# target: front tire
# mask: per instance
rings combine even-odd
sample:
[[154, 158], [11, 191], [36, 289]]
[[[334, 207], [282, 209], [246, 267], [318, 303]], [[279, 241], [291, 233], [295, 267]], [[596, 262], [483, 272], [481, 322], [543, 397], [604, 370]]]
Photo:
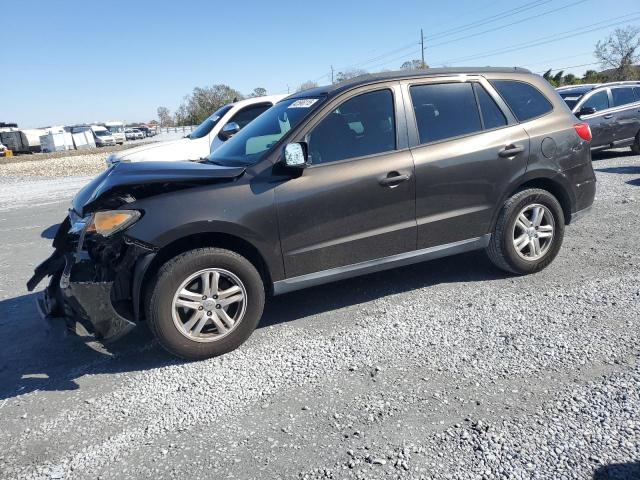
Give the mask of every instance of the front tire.
[[538, 272], [548, 266], [558, 254], [563, 241], [565, 221], [563, 211], [557, 199], [546, 190], [538, 189], [526, 189], [515, 194], [506, 201], [502, 208], [489, 244], [486, 250], [489, 258], [500, 269], [520, 275]]
[[237, 348], [248, 338], [256, 327], [262, 315], [265, 299], [264, 283], [256, 268], [244, 257], [232, 251], [216, 248], [200, 248], [180, 254], [161, 267], [151, 288], [147, 308], [147, 317], [151, 330], [165, 349], [174, 355], [189, 360], [198, 360], [225, 354]]

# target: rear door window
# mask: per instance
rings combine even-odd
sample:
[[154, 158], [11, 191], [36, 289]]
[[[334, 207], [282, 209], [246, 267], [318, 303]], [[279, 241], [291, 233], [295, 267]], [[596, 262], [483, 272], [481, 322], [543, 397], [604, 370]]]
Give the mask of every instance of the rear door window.
[[634, 93], [636, 101], [640, 101], [640, 87], [634, 87]]
[[503, 113], [491, 96], [488, 93], [483, 86], [478, 83], [474, 83], [473, 86], [477, 96], [482, 118], [484, 129], [489, 129], [498, 128], [507, 125], [507, 120]]
[[517, 119], [521, 122], [527, 121], [541, 116], [551, 111], [553, 107], [550, 101], [535, 87], [525, 82], [512, 80], [491, 80], [490, 82], [502, 97], [510, 108]]
[[471, 83], [447, 83], [441, 84], [416, 85], [409, 87], [418, 128], [420, 143], [424, 144], [478, 132], [482, 130], [482, 125], [475, 97]]
[[607, 109], [610, 107], [608, 94], [607, 90], [603, 90], [594, 94], [585, 101], [582, 107], [590, 107], [595, 108], [596, 111], [599, 111]]
[[612, 94], [614, 106], [620, 106], [635, 102], [636, 100], [633, 91], [632, 87], [623, 87], [621, 88], [612, 88]]

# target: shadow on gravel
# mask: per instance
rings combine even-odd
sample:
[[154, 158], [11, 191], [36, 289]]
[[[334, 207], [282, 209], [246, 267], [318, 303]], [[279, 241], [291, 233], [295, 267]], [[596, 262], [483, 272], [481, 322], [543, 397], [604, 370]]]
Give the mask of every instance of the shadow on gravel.
[[482, 251], [469, 253], [422, 263], [319, 286], [275, 297], [268, 302], [259, 328], [290, 321], [352, 305], [364, 303], [385, 296], [410, 291], [443, 283], [464, 282], [473, 282], [506, 278], [508, 275], [494, 267]]
[[[153, 340], [147, 327], [143, 324], [119, 341], [107, 346], [107, 351], [97, 351], [60, 325], [41, 319], [37, 312], [33, 293], [0, 301], [0, 401], [37, 390], [46, 391], [74, 390], [79, 388], [76, 379], [86, 375], [99, 375], [148, 370], [184, 362], [169, 355]], [[506, 274], [493, 267], [481, 251], [466, 254], [405, 267], [329, 284], [272, 298], [268, 303], [259, 328], [295, 320], [349, 306], [364, 303], [377, 298], [443, 283], [480, 281], [505, 278]]]
[[632, 175], [636, 174], [640, 174], [640, 166], [621, 166], [623, 167], [618, 167], [598, 168], [594, 171], [606, 173], [623, 174]]
[[640, 462], [632, 462], [628, 463], [613, 464], [600, 467], [596, 470], [593, 476], [593, 480], [640, 480]]
[[628, 184], [634, 186], [640, 186], [640, 178], [638, 178], [625, 182]]
[[54, 239], [55, 236], [61, 224], [57, 223], [48, 227], [41, 232], [41, 238], [50, 239]]
[[628, 157], [637, 156], [628, 148], [621, 151], [619, 150], [608, 150], [597, 152], [592, 152], [592, 160], [596, 161], [601, 160], [614, 159], [624, 157]]
[[85, 375], [95, 375], [148, 370], [182, 362], [165, 353], [151, 338], [151, 335], [145, 325], [137, 328], [120, 341], [109, 346], [108, 352], [95, 350], [74, 335], [67, 332], [64, 326], [41, 319], [37, 311], [33, 293], [0, 301], [0, 401], [37, 390], [46, 391], [75, 390], [79, 388], [76, 379]]

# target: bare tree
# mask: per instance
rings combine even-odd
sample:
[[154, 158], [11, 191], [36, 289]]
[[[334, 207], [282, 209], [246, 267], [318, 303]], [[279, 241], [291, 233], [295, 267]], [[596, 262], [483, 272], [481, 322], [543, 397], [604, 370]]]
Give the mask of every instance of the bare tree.
[[415, 59], [413, 60], [407, 61], [402, 64], [400, 68], [403, 69], [413, 70], [418, 69], [427, 69], [428, 67], [429, 66], [420, 59]]
[[356, 69], [350, 69], [345, 71], [338, 72], [335, 77], [335, 83], [337, 83], [351, 79], [360, 76], [369, 74], [366, 70]]
[[265, 88], [261, 87], [257, 87], [247, 96], [252, 97], [259, 97], [267, 95], [267, 91]]
[[166, 127], [173, 126], [173, 120], [169, 109], [163, 106], [157, 107], [157, 114], [159, 121], [160, 127]]
[[296, 92], [298, 92], [309, 89], [313, 88], [318, 87], [318, 83], [314, 81], [310, 80], [304, 82], [297, 87]]
[[604, 40], [597, 43], [595, 48], [594, 55], [599, 61], [603, 69], [613, 69], [615, 72], [613, 76], [615, 80], [619, 80], [632, 79], [637, 76], [637, 72], [634, 72], [633, 66], [640, 61], [640, 27], [630, 25], [623, 28], [618, 28]]

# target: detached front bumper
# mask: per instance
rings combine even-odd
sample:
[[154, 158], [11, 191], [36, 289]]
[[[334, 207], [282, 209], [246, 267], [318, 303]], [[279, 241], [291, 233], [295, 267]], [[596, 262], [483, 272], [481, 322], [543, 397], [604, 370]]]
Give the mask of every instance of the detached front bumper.
[[[59, 232], [54, 241], [55, 251], [52, 256], [36, 268], [33, 276], [26, 285], [32, 291], [43, 278], [51, 276], [48, 287], [36, 297], [37, 307], [43, 317], [48, 320], [62, 319], [69, 330], [85, 339], [106, 342], [117, 340], [134, 328], [139, 320], [138, 310], [143, 276], [154, 255], [153, 249], [132, 242], [123, 237], [94, 239], [94, 243]], [[85, 249], [88, 244], [91, 248]]]

